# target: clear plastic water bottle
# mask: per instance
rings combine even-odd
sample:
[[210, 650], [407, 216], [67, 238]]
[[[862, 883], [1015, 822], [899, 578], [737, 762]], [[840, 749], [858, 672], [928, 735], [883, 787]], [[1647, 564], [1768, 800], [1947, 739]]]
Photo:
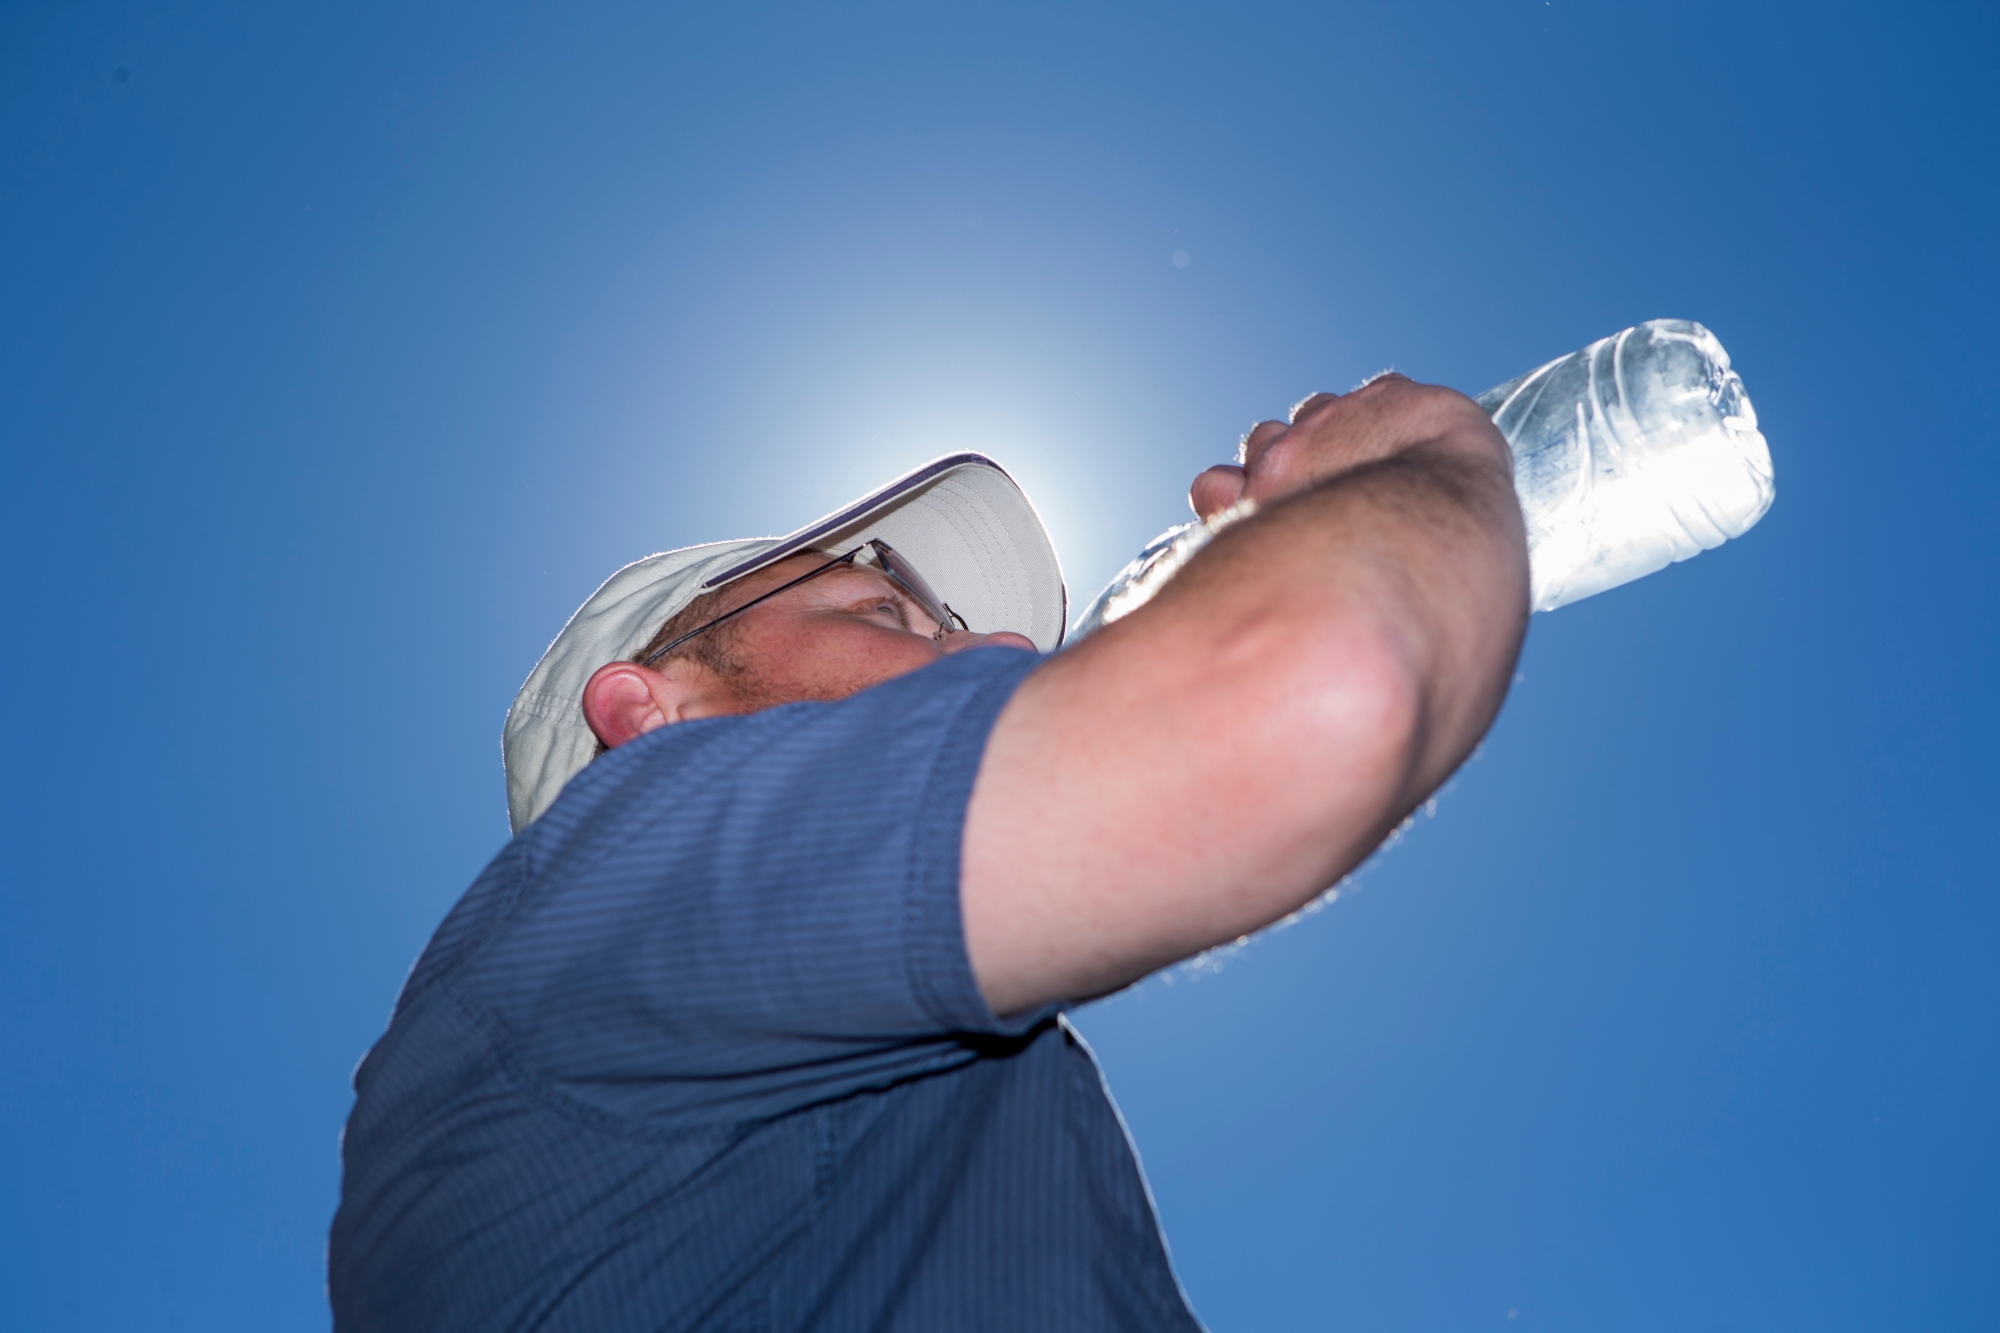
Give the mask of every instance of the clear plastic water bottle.
[[[1772, 463], [1747, 393], [1715, 335], [1691, 320], [1653, 320], [1591, 344], [1482, 394], [1476, 400], [1493, 418], [1512, 449], [1530, 556], [1533, 610], [1548, 611], [1628, 582], [1743, 534], [1767, 512], [1775, 496]], [[1073, 641], [1141, 606], [1228, 521], [1220, 517], [1171, 529], [1146, 546], [1086, 609], [1069, 638]]]

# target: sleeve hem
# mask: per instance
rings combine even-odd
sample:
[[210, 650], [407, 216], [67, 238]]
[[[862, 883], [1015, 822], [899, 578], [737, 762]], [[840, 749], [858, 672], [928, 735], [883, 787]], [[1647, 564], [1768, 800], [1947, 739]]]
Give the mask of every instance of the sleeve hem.
[[1004, 706], [1033, 667], [1001, 672], [978, 688], [964, 706], [933, 761], [919, 809], [905, 897], [905, 965], [912, 989], [930, 1016], [946, 1030], [1012, 1035], [1030, 1030], [1058, 1008], [1052, 1005], [1004, 1018], [994, 1014], [978, 987], [965, 942], [960, 893], [963, 833], [966, 813], [990, 732]]

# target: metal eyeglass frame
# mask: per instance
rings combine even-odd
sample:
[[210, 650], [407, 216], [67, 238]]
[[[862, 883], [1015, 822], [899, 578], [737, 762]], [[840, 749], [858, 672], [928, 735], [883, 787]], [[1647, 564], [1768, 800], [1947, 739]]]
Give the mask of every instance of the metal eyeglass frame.
[[640, 660], [639, 664], [649, 668], [673, 649], [695, 637], [779, 594], [808, 581], [837, 566], [852, 565], [863, 551], [872, 549], [883, 573], [914, 600], [939, 626], [931, 637], [939, 641], [952, 630], [970, 631], [967, 622], [935, 593], [907, 559], [880, 539], [872, 539], [714, 619], [684, 633]]

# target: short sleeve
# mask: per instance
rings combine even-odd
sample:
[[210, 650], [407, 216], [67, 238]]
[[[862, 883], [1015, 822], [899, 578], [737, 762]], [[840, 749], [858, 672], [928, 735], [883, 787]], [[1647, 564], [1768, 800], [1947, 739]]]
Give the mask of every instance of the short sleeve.
[[809, 703], [661, 728], [593, 762], [513, 847], [507, 910], [442, 980], [451, 1001], [473, 1012], [526, 1077], [603, 1110], [675, 1125], [749, 1119], [956, 1066], [985, 1043], [1029, 1030], [1047, 1013], [997, 1020], [980, 995], [966, 954], [959, 904], [959, 864], [964, 816], [987, 736], [1004, 703], [1041, 658], [996, 647], [963, 652], [837, 703]]

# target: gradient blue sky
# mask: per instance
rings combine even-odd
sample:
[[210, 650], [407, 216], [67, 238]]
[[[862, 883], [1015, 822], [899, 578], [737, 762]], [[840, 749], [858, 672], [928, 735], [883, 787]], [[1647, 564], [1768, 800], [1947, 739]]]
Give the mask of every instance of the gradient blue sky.
[[1194, 1305], [1216, 1331], [1989, 1329], [2000, 1316], [2000, 992], [1992, 803], [1999, 419], [2000, 12], [1989, 4], [1377, 3], [1305, 5], [0, 5], [0, 672], [0, 1326], [44, 1330], [323, 1328], [322, 1260], [350, 1074], [432, 926], [507, 835], [497, 739], [509, 698], [562, 618], [616, 565], [673, 544], [788, 529], [929, 456], [971, 446], [1004, 460], [1043, 508], [1080, 605], [1141, 542], [1182, 515], [1185, 482], [1258, 418], [1387, 366], [1473, 392], [1644, 317], [1699, 318], [1729, 346], [1758, 406], [1778, 468], [1778, 505], [1745, 540], [1535, 623], [1512, 700], [1480, 756], [1336, 905], [1200, 974], [1158, 980], [1082, 1014], [1130, 1122]]

